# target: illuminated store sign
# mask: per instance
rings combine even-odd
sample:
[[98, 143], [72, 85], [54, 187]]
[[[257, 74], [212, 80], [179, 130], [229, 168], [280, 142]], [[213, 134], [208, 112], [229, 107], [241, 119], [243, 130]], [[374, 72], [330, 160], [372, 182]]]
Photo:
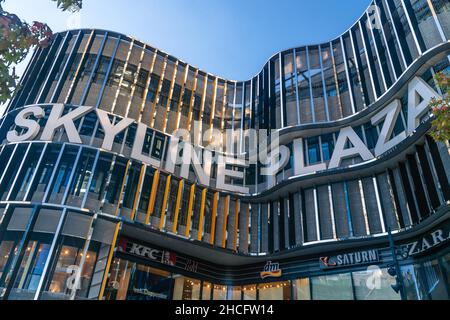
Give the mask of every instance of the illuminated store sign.
[[141, 257], [168, 265], [172, 266], [176, 266], [176, 258], [177, 260], [176, 254], [171, 252], [152, 248], [128, 241], [124, 239], [120, 239], [118, 245], [118, 251]]
[[279, 266], [279, 263], [274, 263], [270, 261], [268, 261], [264, 267], [263, 271], [260, 274], [261, 278], [264, 279], [268, 277], [281, 277], [282, 273], [282, 271]]
[[[225, 154], [217, 153], [217, 178], [213, 186], [211, 177], [212, 153], [214, 146], [209, 146], [204, 149], [203, 154], [199, 155], [194, 147], [184, 139], [191, 134], [184, 129], [176, 130], [170, 137], [164, 167], [161, 160], [152, 157], [143, 153], [145, 138], [148, 127], [142, 123], [137, 123], [136, 135], [131, 150], [131, 158], [171, 173], [175, 172], [176, 166], [180, 167], [180, 178], [188, 178], [191, 166], [200, 184], [225, 191], [249, 194], [249, 188], [238, 184], [227, 183], [226, 181], [244, 180], [244, 172], [234, 169], [229, 169], [230, 165], [237, 167], [246, 167], [251, 163], [258, 160], [262, 163], [261, 174], [272, 176], [278, 173], [289, 163], [290, 155], [290, 149], [283, 145], [277, 145], [272, 139], [270, 147], [260, 147], [264, 151], [256, 152], [257, 146], [262, 145], [261, 138], [261, 132], [257, 133], [244, 130], [244, 136], [250, 136], [249, 141], [251, 145], [257, 145], [249, 148], [248, 159], [241, 157], [235, 158]], [[428, 104], [433, 97], [439, 96], [425, 81], [417, 77], [408, 84], [408, 109], [407, 130], [391, 138], [396, 123], [402, 107], [398, 99], [391, 102], [371, 118], [371, 124], [376, 125], [383, 123], [373, 154], [351, 126], [341, 128], [328, 166], [325, 162], [307, 166], [304, 165], [303, 138], [293, 139], [294, 177], [340, 167], [343, 160], [348, 158], [361, 157], [363, 161], [370, 161], [396, 146], [414, 132], [420, 123], [420, 120], [429, 109]], [[66, 112], [63, 104], [54, 104], [45, 126], [38, 140], [45, 141], [52, 141], [59, 130], [65, 130], [69, 142], [83, 144], [80, 135], [75, 125], [76, 120], [92, 112], [96, 113], [99, 122], [104, 132], [101, 148], [107, 151], [112, 151], [115, 138], [136, 121], [127, 117], [117, 123], [111, 122], [108, 112], [92, 107], [82, 106]], [[36, 139], [41, 129], [40, 124], [35, 120], [45, 117], [45, 110], [39, 106], [31, 106], [21, 110], [15, 117], [16, 127], [26, 129], [19, 133], [15, 130], [8, 131], [6, 139], [10, 142], [18, 142]], [[180, 157], [180, 146], [183, 151]], [[220, 130], [216, 136], [221, 135]], [[184, 143], [179, 142], [183, 138]]]
[[359, 265], [368, 264], [372, 263], [379, 262], [379, 257], [378, 250], [372, 249], [374, 250], [367, 250], [361, 251], [342, 254], [331, 256], [320, 257], [319, 262], [320, 268], [325, 269], [337, 268], [342, 267]]

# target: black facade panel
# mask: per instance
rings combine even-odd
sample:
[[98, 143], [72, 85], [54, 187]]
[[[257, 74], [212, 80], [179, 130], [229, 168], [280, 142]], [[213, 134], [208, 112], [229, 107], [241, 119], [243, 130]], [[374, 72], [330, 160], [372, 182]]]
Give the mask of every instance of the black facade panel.
[[450, 186], [445, 170], [442, 160], [439, 154], [438, 148], [435, 141], [429, 136], [427, 135], [426, 137], [429, 147], [434, 166], [436, 170], [439, 182], [440, 183], [443, 194], [446, 201], [450, 200]]
[[342, 183], [332, 184], [332, 190], [333, 204], [335, 220], [337, 237], [340, 238], [344, 238], [350, 236], [349, 224], [348, 217], [345, 200], [344, 187]]
[[435, 184], [434, 184], [432, 172], [426, 156], [424, 146], [417, 145], [416, 147], [418, 154], [419, 159], [421, 168], [423, 173], [427, 193], [431, 202], [433, 209], [435, 209], [440, 206], [440, 202]]
[[409, 180], [405, 162], [404, 164], [403, 162], [399, 163], [400, 172], [403, 185], [403, 186], [410, 211], [413, 224], [415, 224], [419, 222], [419, 218], [415, 202], [413, 196], [413, 194]]
[[393, 172], [391, 169], [388, 169], [388, 173], [389, 183], [391, 186], [394, 199], [395, 208], [397, 212], [397, 216], [399, 221], [400, 228], [404, 228], [405, 227], [405, 223], [403, 218], [402, 211], [398, 194], [395, 180]]
[[414, 194], [416, 198], [419, 208], [420, 215], [421, 219], [423, 219], [428, 216], [429, 209], [425, 195], [425, 191], [421, 180], [420, 175], [414, 155], [407, 155], [407, 162], [409, 166], [411, 173], [411, 177], [413, 181], [414, 187]]
[[317, 188], [318, 200], [319, 215], [320, 231], [320, 240], [330, 239], [334, 238], [333, 237], [333, 228], [331, 212], [329, 195], [328, 190], [328, 185], [324, 185], [326, 186], [321, 186]]
[[289, 194], [288, 202], [289, 218], [288, 216], [289, 236], [288, 240], [289, 238], [288, 247], [292, 247], [296, 245], [296, 232], [295, 234], [296, 226], [295, 227], [296, 222], [295, 215], [294, 194]]

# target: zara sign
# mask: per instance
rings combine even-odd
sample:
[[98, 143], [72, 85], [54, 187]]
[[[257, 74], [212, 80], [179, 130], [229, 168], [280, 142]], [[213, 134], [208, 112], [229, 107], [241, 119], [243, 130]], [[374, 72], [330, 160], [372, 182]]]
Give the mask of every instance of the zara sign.
[[[369, 161], [391, 149], [413, 133], [419, 124], [421, 118], [428, 110], [428, 105], [431, 99], [440, 96], [421, 78], [416, 77], [408, 84], [408, 112], [407, 127], [405, 131], [391, 139], [396, 121], [401, 111], [401, 104], [399, 100], [394, 100], [371, 118], [371, 124], [376, 125], [384, 122], [373, 154], [350, 126], [341, 128], [336, 143], [334, 151], [328, 164], [322, 163], [304, 166], [303, 137], [293, 140], [294, 166], [293, 170], [294, 176], [298, 176], [339, 167], [345, 158], [361, 157], [363, 161]], [[227, 166], [246, 167], [249, 162], [242, 158], [219, 153], [216, 160], [217, 164], [217, 177], [215, 185], [211, 185], [211, 178], [212, 150], [206, 148], [200, 158], [193, 146], [187, 143], [182, 143], [183, 155], [179, 163], [180, 139], [183, 134], [173, 134], [168, 145], [168, 155], [163, 168], [161, 160], [142, 153], [148, 126], [143, 123], [137, 123], [137, 130], [131, 153], [131, 158], [152, 166], [156, 168], [160, 168], [170, 173], [174, 173], [176, 165], [181, 165], [180, 175], [183, 179], [188, 177], [191, 165], [200, 184], [222, 190], [247, 194], [250, 189], [244, 186], [228, 183], [226, 178], [243, 179], [244, 175], [242, 171], [228, 169]], [[36, 119], [43, 118], [46, 112], [39, 106], [31, 106], [23, 109], [15, 117], [16, 127], [26, 129], [20, 134], [15, 130], [8, 131], [6, 138], [8, 142], [19, 142], [37, 139], [44, 141], [52, 141], [56, 133], [60, 130], [64, 130], [70, 143], [82, 144], [82, 141], [74, 121], [94, 111], [105, 133], [101, 148], [108, 151], [112, 150], [114, 140], [117, 135], [127, 129], [135, 120], [126, 117], [117, 123], [111, 122], [107, 112], [93, 107], [81, 106], [64, 114], [64, 104], [55, 104], [52, 109], [47, 122], [39, 138], [40, 126]], [[272, 177], [286, 166], [290, 157], [290, 150], [285, 146], [279, 146], [275, 148], [271, 147], [270, 154], [266, 155], [261, 173]], [[346, 148], [347, 142], [351, 143], [351, 148]]]

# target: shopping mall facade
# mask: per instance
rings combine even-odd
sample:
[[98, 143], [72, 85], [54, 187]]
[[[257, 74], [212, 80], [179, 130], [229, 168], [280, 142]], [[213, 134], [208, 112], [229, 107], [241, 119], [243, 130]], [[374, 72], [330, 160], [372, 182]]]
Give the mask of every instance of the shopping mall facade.
[[[314, 299], [450, 299], [450, 144], [436, 143], [427, 133], [432, 125], [428, 102], [443, 93], [433, 78], [437, 72], [450, 72], [450, 4], [445, 0], [376, 0], [353, 26], [330, 42], [285, 50], [272, 56], [257, 75], [246, 81], [231, 81], [212, 75], [140, 41], [118, 33], [101, 30], [73, 30], [56, 34], [50, 46], [35, 51], [17, 91], [0, 123], [0, 299], [74, 299], [139, 300], [172, 299], [197, 300]], [[400, 290], [398, 294], [390, 287], [397, 282], [387, 270], [398, 265]], [[188, 149], [200, 162], [175, 162], [172, 156], [184, 159]], [[251, 156], [265, 150], [269, 161], [250, 161]], [[264, 132], [267, 144], [259, 137], [255, 145], [249, 132]], [[399, 252], [395, 264], [390, 238]], [[231, 131], [235, 133], [229, 141], [220, 135]], [[183, 140], [175, 133], [185, 128]]]

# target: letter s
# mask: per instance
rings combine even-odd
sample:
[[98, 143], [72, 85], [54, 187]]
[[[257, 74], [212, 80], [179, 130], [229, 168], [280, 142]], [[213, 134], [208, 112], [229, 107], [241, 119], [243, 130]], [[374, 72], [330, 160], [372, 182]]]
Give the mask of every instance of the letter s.
[[38, 106], [33, 106], [35, 107], [30, 107], [23, 110], [18, 113], [15, 119], [15, 123], [17, 127], [28, 129], [25, 133], [20, 135], [14, 130], [7, 132], [7, 138], [8, 142], [19, 142], [28, 140], [32, 140], [36, 137], [39, 132], [40, 128], [39, 124], [34, 120], [28, 119], [28, 117], [33, 116], [39, 119], [44, 117], [45, 115], [44, 109]]

